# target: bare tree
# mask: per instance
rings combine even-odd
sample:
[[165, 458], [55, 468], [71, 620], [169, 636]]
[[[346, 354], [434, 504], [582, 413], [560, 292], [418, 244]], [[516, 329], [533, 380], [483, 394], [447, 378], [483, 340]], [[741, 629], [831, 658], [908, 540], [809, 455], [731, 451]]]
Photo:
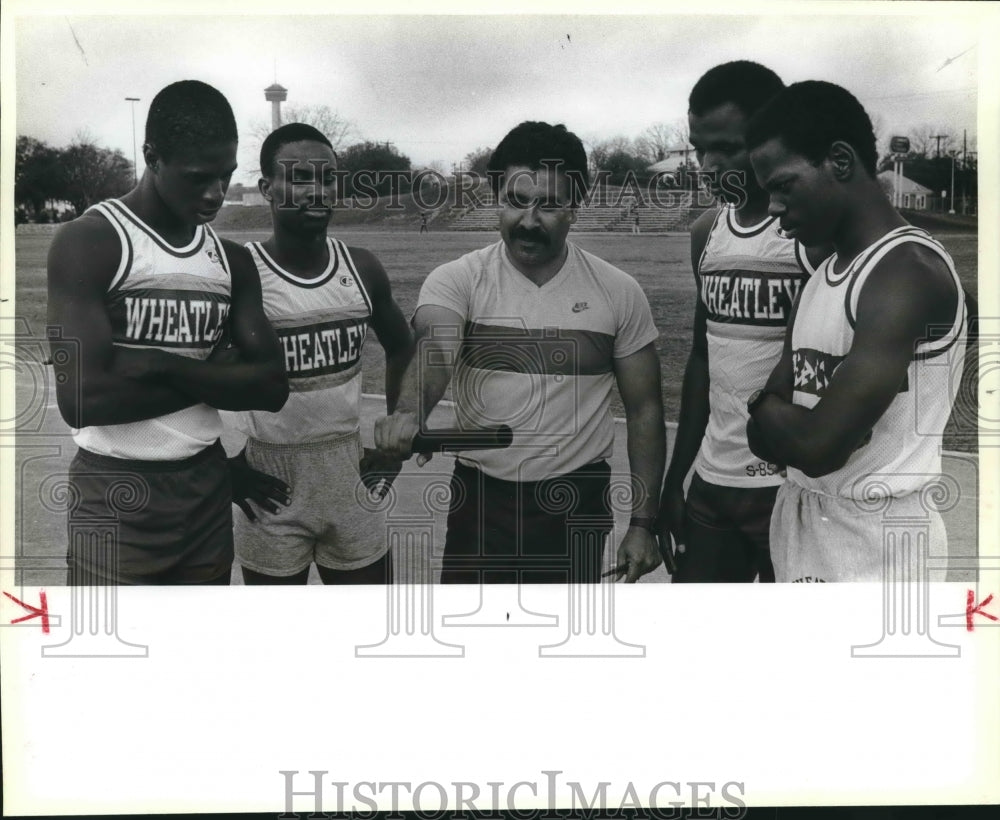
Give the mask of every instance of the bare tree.
[[432, 171], [444, 177], [447, 173], [447, 164], [444, 160], [436, 159], [427, 163], [424, 168]]
[[659, 161], [665, 158], [669, 150], [683, 146], [688, 143], [688, 124], [686, 118], [678, 118], [669, 123], [663, 122], [655, 123], [645, 129], [635, 142], [635, 154], [647, 160], [651, 164]]
[[954, 138], [946, 126], [929, 126], [925, 125], [911, 131], [909, 135], [911, 146], [911, 153], [918, 154], [930, 159], [939, 156], [946, 156], [949, 150], [954, 147]]
[[589, 159], [593, 172], [603, 168], [611, 156], [616, 153], [624, 153], [631, 154], [633, 149], [632, 142], [627, 136], [617, 135], [615, 137], [584, 140], [589, 155]]
[[469, 153], [462, 159], [462, 168], [466, 171], [470, 171], [485, 177], [488, 164], [494, 149], [490, 147], [480, 147]]
[[[327, 105], [285, 105], [282, 110], [282, 123], [300, 122], [314, 126], [329, 139], [334, 150], [339, 153], [342, 148], [359, 138], [355, 124]], [[266, 137], [272, 130], [270, 121], [258, 120], [252, 123], [247, 131], [246, 148], [241, 144], [241, 151], [245, 150], [252, 156], [251, 173], [259, 173], [258, 159], [260, 147]]]

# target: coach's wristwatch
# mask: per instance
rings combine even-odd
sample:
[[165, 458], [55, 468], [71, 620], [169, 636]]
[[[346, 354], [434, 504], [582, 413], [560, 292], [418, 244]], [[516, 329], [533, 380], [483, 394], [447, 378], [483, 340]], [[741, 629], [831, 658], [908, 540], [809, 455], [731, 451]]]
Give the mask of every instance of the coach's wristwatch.
[[749, 398], [746, 405], [748, 414], [752, 417], [754, 412], [767, 396], [773, 392], [765, 388], [754, 391]]

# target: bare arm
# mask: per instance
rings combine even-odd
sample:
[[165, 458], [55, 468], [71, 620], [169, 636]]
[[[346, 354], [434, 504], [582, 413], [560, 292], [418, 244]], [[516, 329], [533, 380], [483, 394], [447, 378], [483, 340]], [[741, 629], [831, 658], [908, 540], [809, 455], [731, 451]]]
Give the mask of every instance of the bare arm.
[[116, 368], [111, 323], [105, 303], [107, 291], [121, 260], [120, 242], [114, 228], [101, 215], [89, 214], [62, 227], [53, 239], [47, 261], [48, 323], [56, 381], [56, 395], [60, 413], [67, 424], [73, 427], [127, 423], [158, 417], [194, 404], [197, 400], [165, 383], [150, 383], [128, 376]]
[[[683, 483], [699, 451], [709, 419], [709, 369], [707, 343], [707, 311], [700, 297], [696, 294], [696, 301], [692, 345], [683, 377], [680, 414], [669, 466], [665, 478], [659, 514], [677, 544], [683, 549], [683, 520], [684, 500]], [[696, 289], [700, 287], [699, 265], [716, 213], [708, 212], [698, 219], [692, 229], [691, 240], [691, 259]]]
[[[850, 351], [835, 371], [821, 399], [811, 410], [791, 403], [783, 397], [770, 395], [758, 406], [753, 419], [763, 446], [777, 457], [773, 460], [798, 468], [811, 477], [823, 476], [842, 467], [887, 409], [902, 385], [917, 342], [927, 338], [929, 326], [950, 325], [957, 308], [958, 292], [945, 265], [929, 250], [913, 245], [905, 245], [890, 252], [868, 278], [859, 297], [854, 341]], [[777, 389], [788, 390], [788, 375], [771, 376]], [[782, 362], [791, 354], [787, 350]]]
[[[660, 487], [662, 482], [666, 448], [659, 361], [654, 345], [650, 343], [632, 355], [614, 361], [615, 376], [626, 414], [627, 444], [633, 494], [633, 515], [646, 518], [654, 518], [658, 509]], [[654, 535], [647, 528], [630, 526], [619, 548], [618, 565], [627, 564], [627, 581], [632, 582], [656, 568], [661, 561]]]
[[635, 516], [652, 517], [656, 514], [659, 491], [663, 478], [666, 448], [659, 361], [654, 345], [650, 343], [632, 355], [616, 360], [614, 364], [617, 384], [625, 410], [628, 454], [633, 486], [633, 512]]
[[706, 311], [700, 299], [695, 309], [694, 339], [683, 377], [680, 412], [673, 450], [664, 486], [673, 490], [681, 490], [684, 481], [698, 453], [708, 423], [710, 411], [709, 400], [709, 372], [706, 336]]
[[382, 265], [371, 252], [359, 248], [349, 248], [372, 302], [372, 327], [385, 352], [386, 361], [385, 386], [387, 413], [393, 413], [399, 400], [404, 374], [413, 354], [414, 347], [413, 334], [399, 307], [393, 298], [389, 279]]
[[464, 335], [464, 321], [459, 314], [449, 309], [433, 305], [422, 305], [417, 311], [413, 320], [415, 334], [415, 354], [405, 372], [399, 400], [393, 414], [375, 422], [375, 443], [378, 448], [405, 458], [409, 457], [413, 435], [424, 425], [430, 413], [443, 396], [451, 380]]

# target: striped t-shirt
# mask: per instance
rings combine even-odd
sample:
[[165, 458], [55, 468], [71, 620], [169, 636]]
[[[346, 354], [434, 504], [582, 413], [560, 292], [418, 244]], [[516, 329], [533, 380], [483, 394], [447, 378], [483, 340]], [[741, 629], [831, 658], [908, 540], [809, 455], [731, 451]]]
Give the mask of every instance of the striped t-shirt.
[[459, 425], [466, 429], [507, 423], [515, 430], [511, 448], [464, 453], [460, 460], [476, 465], [489, 476], [510, 481], [535, 481], [560, 475], [611, 456], [615, 431], [609, 407], [616, 360], [633, 354], [658, 338], [648, 302], [638, 283], [624, 272], [569, 242], [566, 263], [554, 277], [539, 288], [512, 265], [502, 241], [434, 269], [423, 284], [417, 304], [441, 306], [459, 314], [465, 322], [464, 336], [451, 385]]

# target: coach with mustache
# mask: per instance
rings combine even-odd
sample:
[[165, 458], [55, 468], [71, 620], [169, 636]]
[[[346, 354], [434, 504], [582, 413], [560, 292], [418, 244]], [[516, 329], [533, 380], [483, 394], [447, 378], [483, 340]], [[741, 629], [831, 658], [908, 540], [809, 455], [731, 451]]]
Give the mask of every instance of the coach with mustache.
[[633, 518], [617, 550], [618, 577], [633, 582], [660, 563], [653, 530], [666, 453], [659, 362], [653, 343], [658, 334], [644, 293], [632, 277], [566, 240], [589, 182], [586, 154], [579, 138], [561, 125], [525, 121], [507, 134], [491, 156], [488, 175], [499, 204], [500, 241], [435, 269], [423, 284], [413, 322], [419, 348], [406, 373], [395, 413], [376, 421], [375, 444], [392, 455], [409, 457], [413, 439], [450, 384], [459, 426], [466, 430], [508, 423], [515, 433], [510, 448], [465, 452], [457, 458], [451, 482], [451, 498], [441, 583], [554, 583], [599, 581], [605, 542], [613, 527], [611, 474], [614, 422], [610, 412], [612, 386], [617, 385], [625, 408]]

